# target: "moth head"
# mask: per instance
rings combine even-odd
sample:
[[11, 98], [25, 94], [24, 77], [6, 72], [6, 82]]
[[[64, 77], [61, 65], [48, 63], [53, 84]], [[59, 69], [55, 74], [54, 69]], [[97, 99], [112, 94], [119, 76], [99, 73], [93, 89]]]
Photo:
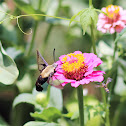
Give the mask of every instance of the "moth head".
[[54, 63], [53, 66], [55, 68], [59, 65], [56, 63]]

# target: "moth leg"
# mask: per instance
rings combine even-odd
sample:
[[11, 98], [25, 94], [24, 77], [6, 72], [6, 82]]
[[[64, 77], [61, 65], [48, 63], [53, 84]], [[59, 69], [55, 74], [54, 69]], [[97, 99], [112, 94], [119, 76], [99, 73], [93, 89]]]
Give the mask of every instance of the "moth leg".
[[[54, 85], [57, 86], [61, 84], [61, 82], [59, 81], [59, 79], [58, 80], [56, 76], [53, 76], [55, 74], [53, 73], [50, 77], [50, 78], [52, 78], [52, 75], [56, 80], [53, 81], [53, 79], [51, 79], [52, 81], [51, 81], [51, 85]], [[58, 85], [56, 85], [56, 82], [55, 81], [58, 81], [57, 83], [58, 83]], [[55, 82], [55, 83], [54, 83]]]
[[50, 73], [50, 74], [47, 81], [49, 83], [50, 80], [54, 74], [54, 72]]
[[59, 80], [59, 78], [58, 80], [56, 76], [54, 76], [57, 81], [59, 81], [60, 85], [61, 83]]
[[55, 74], [54, 73], [55, 72], [50, 73], [50, 77], [51, 77]]
[[[50, 85], [55, 85], [54, 83], [55, 79], [53, 82], [53, 79], [50, 79], [53, 77], [54, 73], [53, 71], [51, 74], [50, 72], [50, 74], [47, 81]], [[55, 78], [59, 83], [58, 85], [62, 84], [61, 83], [56, 77], [57, 76], [54, 76]]]

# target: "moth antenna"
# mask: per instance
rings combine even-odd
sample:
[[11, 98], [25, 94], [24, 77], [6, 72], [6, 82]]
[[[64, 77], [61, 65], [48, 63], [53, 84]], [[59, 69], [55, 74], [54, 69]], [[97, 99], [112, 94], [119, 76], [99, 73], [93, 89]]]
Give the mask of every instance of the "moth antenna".
[[55, 61], [55, 49], [54, 47], [53, 53], [54, 63]]

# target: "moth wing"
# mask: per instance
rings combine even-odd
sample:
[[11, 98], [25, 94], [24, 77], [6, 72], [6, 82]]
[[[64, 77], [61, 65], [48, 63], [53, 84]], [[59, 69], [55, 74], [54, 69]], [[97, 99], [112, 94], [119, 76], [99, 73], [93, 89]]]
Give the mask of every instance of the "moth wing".
[[42, 56], [38, 50], [37, 51], [37, 59], [38, 69], [40, 72], [44, 69], [46, 69], [44, 68], [48, 66], [48, 64]]
[[106, 86], [112, 81], [112, 78], [108, 77], [107, 79]]
[[[63, 86], [60, 84], [64, 82], [64, 81], [58, 79], [54, 76], [50, 77], [52, 76], [50, 76], [48, 79], [48, 83], [53, 86], [60, 89], [63, 89]], [[52, 78], [54, 77], [55, 79]]]

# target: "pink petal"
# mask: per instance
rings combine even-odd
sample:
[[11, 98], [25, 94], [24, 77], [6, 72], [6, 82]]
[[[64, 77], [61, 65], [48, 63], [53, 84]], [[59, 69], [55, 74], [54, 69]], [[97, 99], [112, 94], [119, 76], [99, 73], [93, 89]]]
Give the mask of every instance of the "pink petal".
[[103, 75], [104, 74], [106, 73], [102, 71], [93, 71], [92, 74], [91, 74], [88, 76], [84, 78], [91, 81], [91, 82], [96, 81], [100, 82], [103, 81], [104, 78]]
[[113, 27], [117, 26], [118, 25], [122, 26], [123, 28], [125, 25], [125, 23], [121, 21], [116, 21], [118, 22], [113, 23]]
[[111, 26], [111, 24], [105, 24], [104, 27], [105, 29], [109, 29]]
[[73, 53], [78, 54], [82, 54], [82, 52], [80, 51], [76, 51]]
[[[60, 85], [58, 85], [60, 86], [56, 88], [59, 88], [66, 85], [67, 83], [71, 83], [71, 86], [76, 88], [77, 87], [81, 84], [81, 85], [86, 84], [87, 84], [93, 81], [97, 81], [101, 82], [103, 79], [103, 74], [106, 72], [100, 71], [93, 71], [93, 68], [96, 67], [102, 63], [101, 59], [97, 57], [98, 56], [92, 53], [83, 53], [84, 57], [85, 57], [85, 61], [84, 61], [88, 67], [87, 72], [83, 75], [85, 76], [82, 80], [78, 81], [70, 79], [65, 78], [64, 73], [63, 75], [64, 70], [62, 70], [62, 64], [61, 59], [67, 55], [60, 56], [59, 60], [60, 58], [60, 60], [56, 62], [58, 65], [56, 69], [56, 74], [55, 72], [53, 78], [54, 80], [56, 79], [65, 81]], [[78, 54], [82, 54], [82, 52], [80, 51], [76, 51], [73, 53]], [[72, 58], [74, 61], [74, 57], [69, 57], [69, 56], [67, 57], [69, 61]]]
[[77, 87], [80, 85], [79, 81], [75, 81], [77, 82], [73, 82], [72, 81], [71, 86], [76, 88]]
[[106, 8], [104, 6], [101, 10], [104, 12], [106, 12]]
[[[124, 27], [126, 27], [125, 24], [126, 26], [126, 10], [123, 10], [123, 8], [119, 6], [117, 7], [119, 7], [119, 11], [118, 14], [119, 18], [115, 19], [117, 18], [113, 19], [111, 19], [105, 15], [101, 13], [100, 13], [98, 17], [97, 30], [102, 31], [100, 32], [106, 33], [107, 31], [111, 33], [112, 35], [115, 31], [117, 32], [121, 32]], [[108, 12], [111, 13], [112, 13], [116, 10], [115, 9], [114, 5], [112, 5], [108, 8]], [[102, 8], [102, 11], [106, 12], [106, 8], [104, 8], [106, 7]]]
[[62, 57], [63, 58], [67, 55], [61, 55], [59, 58], [59, 59], [62, 63], [61, 59], [62, 61]]
[[102, 63], [101, 59], [97, 57], [94, 53], [84, 53], [84, 57], [86, 57], [85, 62], [87, 66], [88, 64], [89, 69], [91, 67], [92, 68], [96, 67]]
[[112, 34], [116, 31], [115, 30], [112, 26], [109, 31], [110, 31], [111, 35]]

